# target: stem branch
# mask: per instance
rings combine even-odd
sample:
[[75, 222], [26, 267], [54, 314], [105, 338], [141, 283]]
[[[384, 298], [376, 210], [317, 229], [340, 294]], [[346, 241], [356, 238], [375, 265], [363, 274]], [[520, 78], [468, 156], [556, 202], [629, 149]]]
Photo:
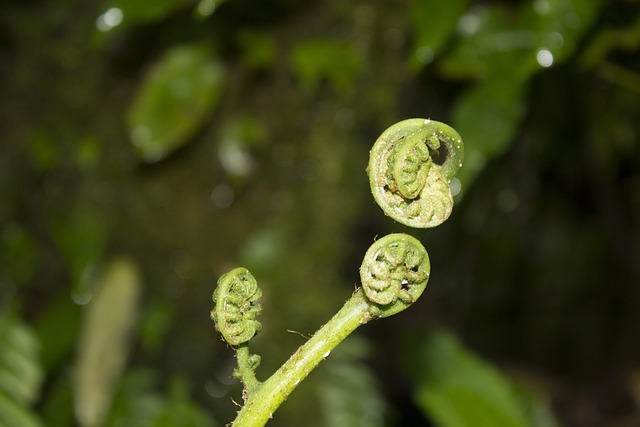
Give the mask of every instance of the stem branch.
[[248, 343], [241, 343], [236, 349], [236, 355], [238, 366], [234, 372], [234, 376], [239, 379], [240, 379], [244, 386], [245, 392], [245, 399], [253, 393], [260, 386], [260, 382], [256, 379], [255, 370], [260, 362], [260, 357], [257, 355], [251, 355], [248, 347]]
[[233, 423], [232, 427], [261, 427], [271, 418], [273, 413], [284, 401], [298, 384], [323, 360], [329, 355], [330, 351], [334, 348], [359, 326], [367, 322], [370, 318], [368, 311], [370, 307], [360, 288], [353, 295], [330, 321], [319, 330], [289, 358], [289, 360], [254, 392], [249, 396], [248, 400]]

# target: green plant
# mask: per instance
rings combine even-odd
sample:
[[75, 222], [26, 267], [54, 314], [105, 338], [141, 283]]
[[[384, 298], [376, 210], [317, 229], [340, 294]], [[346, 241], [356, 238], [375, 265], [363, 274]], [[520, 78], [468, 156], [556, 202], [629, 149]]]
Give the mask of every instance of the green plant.
[[[262, 328], [256, 318], [262, 309], [258, 301], [262, 294], [255, 279], [246, 268], [237, 268], [221, 276], [213, 296], [215, 306], [211, 314], [217, 329], [236, 352], [238, 364], [234, 374], [244, 385], [243, 395], [244, 405], [233, 423], [234, 427], [263, 426], [297, 385], [342, 341], [358, 327], [373, 320], [390, 316], [404, 310], [416, 301], [424, 291], [430, 275], [430, 261], [426, 250], [419, 240], [406, 234], [399, 233], [385, 236], [375, 242], [367, 251], [360, 269], [362, 285], [335, 315], [287, 360], [270, 378], [263, 382], [256, 380], [255, 371], [260, 363], [260, 356], [249, 353], [248, 341]], [[424, 228], [437, 226], [450, 216], [454, 201], [448, 185], [463, 163], [463, 149], [462, 140], [455, 130], [445, 124], [427, 119], [409, 119], [393, 125], [380, 136], [372, 148], [368, 170], [373, 196], [386, 214], [405, 225]]]
[[463, 147], [461, 137], [454, 129], [443, 123], [421, 119], [409, 119], [393, 125], [378, 138], [372, 149], [368, 169], [371, 188], [374, 198], [388, 216], [405, 225], [418, 228], [428, 228], [438, 226], [450, 216], [453, 206], [453, 199], [449, 184], [463, 164]]

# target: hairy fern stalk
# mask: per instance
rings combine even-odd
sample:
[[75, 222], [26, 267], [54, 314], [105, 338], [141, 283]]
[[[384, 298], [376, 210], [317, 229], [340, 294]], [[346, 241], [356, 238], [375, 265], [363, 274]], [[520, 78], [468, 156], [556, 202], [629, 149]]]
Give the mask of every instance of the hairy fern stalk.
[[[414, 303], [424, 291], [430, 276], [430, 261], [426, 250], [419, 240], [406, 234], [399, 233], [385, 236], [376, 241], [367, 251], [360, 269], [361, 286], [335, 315], [287, 360], [273, 375], [263, 382], [257, 380], [255, 372], [260, 363], [260, 356], [249, 352], [248, 342], [262, 327], [257, 318], [262, 309], [258, 301], [262, 294], [256, 280], [246, 268], [237, 268], [220, 277], [213, 298], [215, 305], [211, 315], [217, 329], [236, 352], [238, 365], [233, 374], [244, 384], [243, 397], [244, 405], [233, 422], [233, 427], [260, 427], [267, 423], [275, 411], [303, 379], [341, 342], [358, 327], [372, 320], [390, 316], [404, 310]], [[439, 225], [451, 215], [453, 200], [449, 185], [463, 163], [463, 143], [457, 132], [446, 124], [426, 119], [408, 119], [393, 125], [380, 136], [371, 150], [368, 172], [374, 199], [388, 216], [401, 223], [416, 228], [427, 228]]]

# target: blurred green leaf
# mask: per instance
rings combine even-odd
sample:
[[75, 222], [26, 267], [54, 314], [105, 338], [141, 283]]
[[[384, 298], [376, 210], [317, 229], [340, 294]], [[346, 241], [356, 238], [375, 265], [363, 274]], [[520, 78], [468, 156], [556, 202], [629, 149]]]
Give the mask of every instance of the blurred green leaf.
[[127, 124], [132, 141], [139, 155], [144, 161], [152, 163], [160, 160], [186, 143], [202, 125], [215, 106], [221, 94], [224, 74], [222, 66], [208, 49], [196, 44], [171, 48], [147, 73], [127, 113]]
[[535, 65], [535, 52], [536, 36], [529, 26], [516, 25], [513, 21], [513, 11], [503, 4], [492, 3], [476, 6], [470, 9], [461, 17], [458, 23], [458, 30], [460, 37], [452, 50], [439, 65], [446, 75], [460, 77], [482, 77], [495, 73], [503, 73], [508, 71], [510, 79], [515, 80], [524, 78]]
[[36, 337], [32, 331], [13, 317], [5, 313], [0, 315], [0, 425], [10, 427], [38, 427], [42, 424], [29, 408], [38, 396], [43, 378], [43, 373], [38, 359], [39, 355], [39, 345]]
[[494, 3], [476, 6], [463, 15], [457, 25], [461, 38], [440, 66], [447, 75], [471, 77], [494, 76], [507, 74], [512, 81], [525, 81], [535, 72], [567, 59], [573, 53], [583, 34], [591, 25], [601, 5], [599, 2], [589, 2], [573, 0], [537, 0], [533, 2], [524, 2], [515, 7], [500, 3]]
[[349, 46], [343, 43], [321, 40], [303, 41], [295, 45], [290, 54], [289, 61], [297, 77], [303, 85], [314, 91], [323, 80], [327, 80], [335, 90], [343, 92], [352, 87], [354, 79], [358, 76], [362, 68], [362, 60]]
[[603, 6], [603, 2], [593, 1], [567, 0], [535, 0], [531, 5], [523, 4], [519, 11], [519, 18], [516, 22], [520, 26], [530, 25], [537, 35], [536, 52], [540, 49], [547, 49], [552, 53], [555, 63], [563, 62], [571, 56], [581, 41], [585, 32], [591, 28], [600, 10]]
[[592, 67], [601, 64], [612, 50], [617, 49], [624, 51], [631, 52], [636, 51], [640, 45], [640, 16], [630, 25], [623, 28], [606, 28], [596, 34], [582, 53], [580, 60], [584, 67]]
[[85, 319], [79, 340], [79, 346], [74, 395], [76, 417], [82, 426], [97, 426], [102, 424], [109, 411], [112, 398], [129, 351], [129, 343], [128, 336], [132, 329], [137, 311], [137, 302], [141, 286], [139, 274], [136, 264], [130, 259], [123, 258], [112, 261], [102, 276], [96, 293], [86, 308]]
[[442, 63], [442, 68], [447, 74], [460, 76], [483, 77], [481, 81], [462, 95], [454, 106], [452, 123], [465, 140], [465, 166], [458, 177], [464, 190], [491, 159], [505, 151], [510, 144], [525, 113], [525, 102], [524, 97], [530, 78], [534, 73], [568, 58], [574, 51], [584, 32], [591, 24], [601, 5], [597, 2], [581, 2], [573, 0], [550, 1], [546, 0], [537, 0], [532, 3], [524, 3], [515, 10], [503, 4], [489, 4], [472, 8], [460, 19], [459, 28], [462, 38], [451, 53]]
[[2, 393], [0, 393], [0, 424], [4, 427], [41, 427], [43, 425], [34, 413], [17, 404], [16, 402], [10, 399]]
[[524, 93], [528, 86], [514, 82], [507, 83], [502, 79], [490, 79], [476, 85], [461, 96], [455, 106], [452, 115], [452, 124], [462, 137], [465, 145], [465, 158], [464, 165], [457, 177], [461, 183], [464, 192], [477, 175], [489, 161], [506, 150], [512, 141], [525, 111]]
[[521, 427], [530, 426], [515, 387], [497, 370], [465, 349], [452, 335], [441, 331], [433, 331], [409, 338], [412, 342], [408, 343], [406, 369], [417, 382], [414, 397], [419, 408], [440, 427]]
[[418, 68], [430, 63], [443, 47], [446, 42], [450, 39], [455, 32], [456, 26], [460, 17], [466, 9], [470, 0], [452, 0], [445, 2], [437, 0], [425, 0], [411, 3], [409, 16], [413, 25], [413, 31], [415, 35], [415, 39], [413, 47], [414, 53], [411, 59], [411, 65], [413, 69]]

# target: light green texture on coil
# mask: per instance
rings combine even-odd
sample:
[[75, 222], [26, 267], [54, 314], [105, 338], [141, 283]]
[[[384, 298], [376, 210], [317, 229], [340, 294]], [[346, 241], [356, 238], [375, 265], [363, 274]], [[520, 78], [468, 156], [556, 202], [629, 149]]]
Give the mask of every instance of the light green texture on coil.
[[430, 260], [426, 250], [420, 241], [409, 235], [401, 233], [386, 235], [374, 243], [366, 252], [360, 271], [360, 275], [365, 296], [373, 305], [370, 313], [377, 318], [390, 316], [406, 309], [418, 299], [426, 287], [430, 274]]
[[211, 313], [211, 317], [215, 323], [216, 327], [230, 345], [236, 346], [248, 341], [261, 330], [261, 323], [255, 319], [262, 309], [257, 300], [263, 295], [254, 276], [245, 268], [240, 267], [232, 270], [219, 278], [216, 289], [213, 294], [213, 299], [215, 306]]
[[371, 188], [374, 199], [387, 215], [402, 224], [416, 228], [430, 228], [439, 225], [450, 216], [453, 206], [453, 197], [448, 186], [462, 165], [464, 154], [462, 139], [456, 131], [446, 124], [428, 119], [409, 119], [394, 124], [379, 137], [371, 150], [368, 171]]

